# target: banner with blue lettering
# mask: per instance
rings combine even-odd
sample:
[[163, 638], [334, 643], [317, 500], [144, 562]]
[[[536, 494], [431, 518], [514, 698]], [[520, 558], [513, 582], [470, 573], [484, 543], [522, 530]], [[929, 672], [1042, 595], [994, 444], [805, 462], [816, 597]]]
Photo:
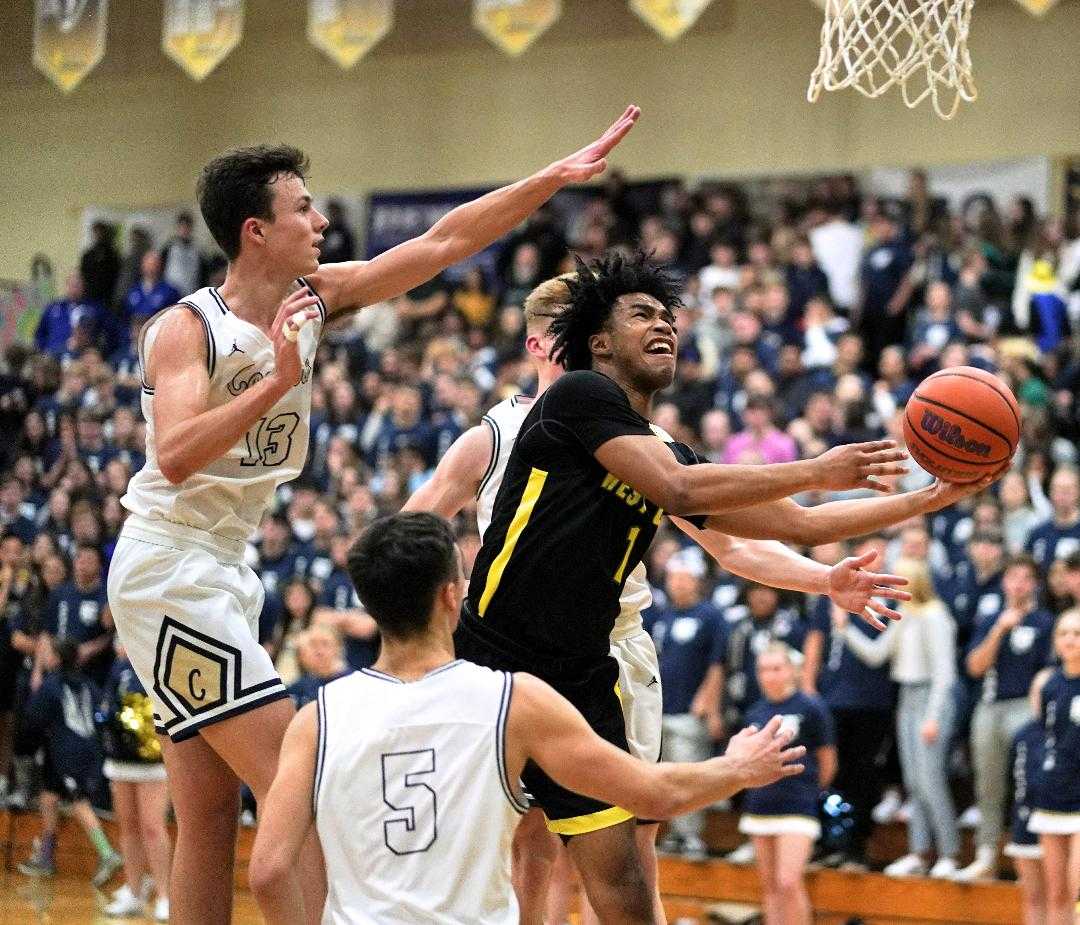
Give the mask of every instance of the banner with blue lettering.
[[[366, 257], [370, 259], [400, 243], [423, 234], [447, 213], [458, 206], [484, 195], [490, 188], [440, 190], [417, 192], [378, 192], [370, 194], [367, 212], [366, 245]], [[485, 251], [447, 270], [444, 276], [453, 281], [459, 280], [466, 270], [477, 264], [481, 267], [489, 279], [493, 279], [496, 262], [501, 249], [501, 244], [497, 242]]]

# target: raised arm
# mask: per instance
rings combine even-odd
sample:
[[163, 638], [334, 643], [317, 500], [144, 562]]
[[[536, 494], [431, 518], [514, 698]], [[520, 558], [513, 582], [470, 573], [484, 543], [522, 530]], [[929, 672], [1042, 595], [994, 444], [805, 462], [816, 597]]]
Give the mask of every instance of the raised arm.
[[[704, 464], [687, 466], [680, 463], [662, 441], [653, 437], [627, 435], [614, 437], [596, 449], [595, 457], [608, 471], [675, 515], [715, 514], [773, 502], [807, 490], [848, 490], [862, 487], [886, 492], [888, 488], [876, 477], [900, 474], [907, 471], [900, 463], [906, 457], [891, 440], [837, 447], [811, 460], [769, 465], [732, 465]], [[719, 526], [720, 532], [739, 533]]]
[[804, 507], [789, 498], [715, 514], [706, 521], [706, 528], [748, 539], [774, 539], [798, 545], [815, 546], [878, 532], [912, 517], [934, 512], [987, 488], [999, 476], [995, 474], [973, 483], [962, 485], [939, 481], [922, 489], [882, 498], [863, 498], [830, 502], [812, 507]]
[[826, 595], [836, 604], [858, 615], [876, 628], [883, 629], [885, 625], [872, 614], [898, 620], [901, 614], [874, 597], [886, 597], [896, 600], [910, 600], [910, 594], [898, 589], [908, 581], [900, 576], [865, 571], [877, 560], [877, 553], [869, 552], [860, 557], [849, 557], [830, 567], [798, 553], [778, 541], [735, 538], [711, 529], [700, 529], [684, 519], [672, 518], [676, 525], [710, 554], [723, 569], [737, 576], [779, 589]]
[[494, 442], [491, 428], [485, 423], [471, 428], [457, 438], [438, 464], [431, 478], [413, 493], [403, 507], [401, 511], [429, 511], [449, 519], [457, 515], [476, 494], [492, 461]]
[[803, 748], [787, 748], [791, 733], [781, 733], [778, 716], [761, 731], [745, 730], [733, 739], [725, 756], [698, 763], [645, 763], [599, 738], [570, 703], [550, 687], [532, 676], [516, 673], [510, 709], [506, 749], [508, 767], [512, 775], [518, 774], [527, 759], [532, 759], [563, 787], [624, 808], [642, 818], [664, 819], [697, 809], [751, 786], [763, 786], [785, 776], [801, 773], [802, 766], [795, 763], [806, 753]]
[[296, 904], [298, 893], [292, 888], [290, 874], [296, 869], [302, 845], [312, 824], [312, 800], [317, 732], [316, 705], [312, 703], [304, 707], [292, 720], [283, 739], [277, 772], [264, 805], [260, 807], [259, 822], [248, 870], [250, 887], [255, 896], [267, 925], [297, 925], [304, 921], [303, 909]]
[[213, 409], [208, 408], [209, 383], [207, 334], [203, 322], [190, 310], [180, 307], [171, 310], [162, 320], [147, 361], [146, 379], [154, 389], [153, 412], [159, 469], [172, 484], [179, 484], [191, 475], [227, 453], [259, 419], [299, 381], [301, 369], [296, 342], [286, 341], [282, 331], [283, 322], [295, 312], [306, 311], [309, 317], [317, 317], [316, 298], [304, 288], [289, 296], [282, 304], [271, 331], [275, 352], [275, 367], [272, 373], [228, 402]]
[[432, 278], [444, 269], [482, 250], [514, 228], [564, 186], [584, 182], [606, 169], [606, 157], [630, 130], [640, 115], [639, 107], [629, 106], [601, 137], [585, 147], [514, 184], [501, 188], [452, 210], [423, 235], [394, 247], [368, 262], [354, 262], [325, 265], [311, 278], [333, 317], [401, 294]]

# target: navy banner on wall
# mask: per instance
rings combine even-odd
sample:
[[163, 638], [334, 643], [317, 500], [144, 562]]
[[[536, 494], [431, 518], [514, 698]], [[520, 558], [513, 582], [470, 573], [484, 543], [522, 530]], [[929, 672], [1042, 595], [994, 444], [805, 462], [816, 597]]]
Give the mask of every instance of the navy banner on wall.
[[[405, 241], [423, 234], [447, 213], [458, 206], [484, 195], [491, 188], [475, 188], [413, 192], [378, 192], [370, 194], [367, 213], [366, 254], [368, 260]], [[493, 276], [495, 264], [501, 247], [498, 242], [480, 254], [447, 270], [446, 277], [456, 280], [471, 266], [480, 265], [489, 279]]]

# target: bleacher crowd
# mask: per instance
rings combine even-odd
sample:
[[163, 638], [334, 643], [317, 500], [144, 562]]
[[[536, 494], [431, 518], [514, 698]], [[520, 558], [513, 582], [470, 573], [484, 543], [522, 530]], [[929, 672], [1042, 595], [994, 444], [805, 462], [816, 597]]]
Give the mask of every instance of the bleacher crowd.
[[[935, 196], [922, 173], [913, 173], [904, 198], [866, 196], [849, 176], [782, 184], [754, 198], [735, 185], [635, 187], [616, 175], [572, 211], [554, 201], [508, 238], [489, 272], [477, 266], [439, 278], [392, 302], [370, 307], [325, 333], [316, 370], [310, 456], [302, 478], [286, 486], [247, 552], [267, 591], [259, 634], [297, 700], [306, 703], [325, 680], [373, 662], [379, 648], [374, 623], [361, 609], [344, 568], [349, 539], [374, 518], [398, 510], [456, 438], [503, 396], [533, 390], [520, 305], [536, 284], [612, 247], [641, 248], [684, 281], [677, 380], [655, 406], [655, 422], [713, 462], [781, 462], [811, 456], [839, 443], [900, 435], [899, 415], [920, 379], [942, 367], [974, 364], [1008, 380], [1023, 408], [1022, 441], [1010, 472], [984, 496], [888, 533], [807, 551], [825, 564], [873, 547], [885, 569], [908, 573], [940, 628], [929, 647], [939, 685], [923, 684], [926, 669], [901, 634], [875, 647], [877, 633], [821, 599], [779, 592], [722, 574], [675, 532], [661, 532], [647, 558], [656, 601], [647, 619], [660, 650], [667, 722], [704, 755], [761, 711], [757, 659], [787, 642], [798, 690], [820, 707], [819, 744], [836, 748], [836, 774], [828, 785], [846, 808], [825, 829], [820, 852], [828, 864], [864, 864], [873, 819], [908, 818], [912, 853], [891, 866], [896, 875], [928, 872], [930, 854], [955, 862], [932, 867], [936, 875], [974, 879], [995, 875], [1013, 787], [1008, 748], [1031, 717], [1027, 694], [1038, 671], [1054, 663], [1053, 626], [1062, 613], [1080, 606], [1080, 232], [1075, 219], [1042, 218], [1029, 200], [979, 195], [955, 206]], [[128, 478], [144, 463], [137, 332], [148, 317], [198, 286], [221, 282], [224, 263], [198, 249], [189, 215], [179, 215], [174, 237], [156, 242], [136, 227], [120, 251], [104, 222], [58, 294], [47, 259], [34, 261], [31, 290], [33, 344], [12, 343], [4, 352], [0, 397], [0, 791], [14, 807], [29, 806], [44, 782], [46, 792], [104, 807], [109, 798], [96, 773], [81, 773], [76, 789], [64, 783], [67, 764], [152, 764], [159, 759], [123, 698], [137, 691], [114, 636], [104, 588], [110, 559], [125, 512], [120, 503]], [[48, 680], [64, 670], [84, 678], [92, 703], [79, 711], [90, 747], [48, 734], [72, 712]], [[343, 209], [336, 207], [322, 258], [351, 260], [356, 246]], [[664, 847], [695, 856], [704, 850], [700, 818], [674, 825]], [[909, 757], [920, 741], [933, 754], [945, 790], [911, 770]], [[957, 825], [978, 822], [976, 861], [959, 871]], [[456, 524], [468, 561], [480, 545], [471, 510]], [[931, 480], [914, 464], [898, 488], [913, 489]], [[99, 845], [105, 869], [114, 851]]]

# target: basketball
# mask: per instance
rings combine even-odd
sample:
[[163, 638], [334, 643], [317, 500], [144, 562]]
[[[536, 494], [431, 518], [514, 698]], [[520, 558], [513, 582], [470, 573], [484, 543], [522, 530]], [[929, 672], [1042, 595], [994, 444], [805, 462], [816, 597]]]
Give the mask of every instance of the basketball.
[[964, 483], [975, 481], [997, 470], [1011, 458], [1017, 447], [1020, 433], [1019, 407], [1008, 386], [998, 377], [977, 368], [961, 366], [939, 371], [922, 382], [907, 403], [903, 424], [904, 436], [910, 456], [929, 473], [946, 481]]

